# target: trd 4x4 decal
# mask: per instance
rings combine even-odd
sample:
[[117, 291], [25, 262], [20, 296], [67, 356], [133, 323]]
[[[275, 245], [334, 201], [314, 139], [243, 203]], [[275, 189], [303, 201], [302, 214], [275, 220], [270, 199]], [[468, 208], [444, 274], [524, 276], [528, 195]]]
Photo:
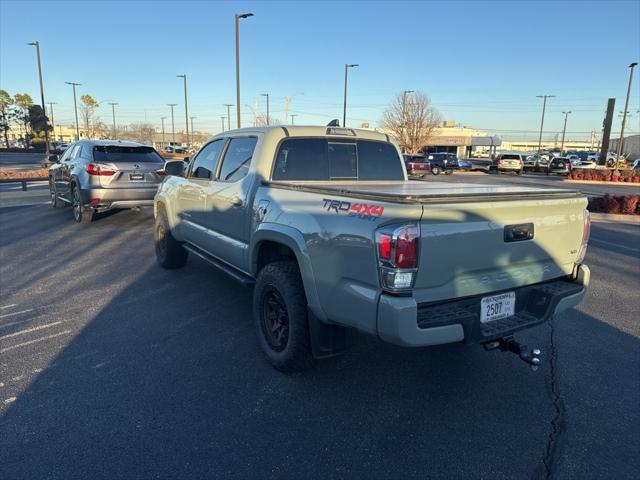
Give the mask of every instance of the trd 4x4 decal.
[[337, 214], [345, 214], [363, 219], [374, 221], [381, 217], [384, 211], [384, 207], [380, 205], [361, 203], [353, 203], [346, 201], [327, 199], [323, 199], [323, 208], [330, 212], [334, 212]]

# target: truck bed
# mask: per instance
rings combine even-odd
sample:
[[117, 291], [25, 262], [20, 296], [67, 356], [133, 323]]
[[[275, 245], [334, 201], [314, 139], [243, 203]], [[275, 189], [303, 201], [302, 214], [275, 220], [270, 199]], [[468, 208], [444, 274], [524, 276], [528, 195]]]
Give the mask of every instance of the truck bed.
[[271, 181], [264, 184], [272, 187], [350, 197], [364, 198], [395, 203], [457, 203], [475, 201], [495, 201], [521, 199], [552, 198], [572, 198], [582, 196], [579, 191], [564, 189], [556, 189], [516, 186], [483, 185], [460, 183], [436, 183], [417, 181], [400, 181], [378, 182], [354, 181], [310, 182], [275, 182]]

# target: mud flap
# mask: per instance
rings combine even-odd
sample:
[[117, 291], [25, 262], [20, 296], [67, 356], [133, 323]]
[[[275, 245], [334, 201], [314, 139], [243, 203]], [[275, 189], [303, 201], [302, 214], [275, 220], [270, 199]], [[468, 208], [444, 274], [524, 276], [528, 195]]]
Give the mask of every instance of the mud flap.
[[350, 344], [349, 333], [347, 328], [337, 325], [326, 324], [317, 319], [309, 309], [308, 314], [309, 329], [313, 358], [320, 359], [336, 356], [344, 352]]

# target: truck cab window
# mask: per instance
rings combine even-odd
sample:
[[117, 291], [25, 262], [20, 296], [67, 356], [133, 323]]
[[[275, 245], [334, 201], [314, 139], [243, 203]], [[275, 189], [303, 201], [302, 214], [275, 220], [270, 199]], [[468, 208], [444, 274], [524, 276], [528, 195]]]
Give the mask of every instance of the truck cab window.
[[257, 141], [257, 137], [242, 137], [238, 138], [232, 138], [226, 151], [223, 161], [220, 173], [219, 180], [223, 182], [235, 182], [243, 178], [247, 175]]
[[222, 150], [226, 139], [216, 139], [202, 148], [195, 158], [191, 167], [189, 178], [208, 179], [213, 179]]

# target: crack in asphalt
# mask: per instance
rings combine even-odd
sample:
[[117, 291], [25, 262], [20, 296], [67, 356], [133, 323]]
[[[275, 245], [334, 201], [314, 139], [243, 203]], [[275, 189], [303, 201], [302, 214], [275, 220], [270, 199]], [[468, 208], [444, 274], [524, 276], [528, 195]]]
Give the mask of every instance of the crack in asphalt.
[[549, 479], [553, 478], [554, 473], [554, 468], [557, 464], [559, 453], [558, 446], [560, 437], [566, 428], [565, 411], [564, 401], [560, 393], [557, 366], [557, 348], [554, 339], [555, 330], [554, 327], [555, 318], [552, 318], [548, 323], [550, 331], [550, 392], [552, 404], [554, 412], [551, 422], [551, 429], [548, 436], [544, 457], [540, 468], [542, 471], [538, 470], [539, 474], [534, 476], [534, 478], [540, 478]]

